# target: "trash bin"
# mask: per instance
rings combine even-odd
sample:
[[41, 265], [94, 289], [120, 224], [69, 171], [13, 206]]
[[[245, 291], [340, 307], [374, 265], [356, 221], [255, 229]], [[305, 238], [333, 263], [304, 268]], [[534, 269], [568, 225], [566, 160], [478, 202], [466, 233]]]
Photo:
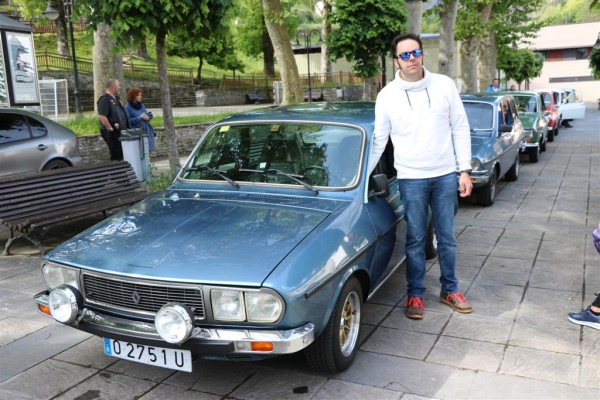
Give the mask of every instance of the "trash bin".
[[136, 129], [122, 130], [120, 139], [122, 146], [124, 160], [130, 163], [136, 175], [138, 181], [145, 181], [150, 167], [149, 160], [149, 151], [147, 134], [141, 129]]

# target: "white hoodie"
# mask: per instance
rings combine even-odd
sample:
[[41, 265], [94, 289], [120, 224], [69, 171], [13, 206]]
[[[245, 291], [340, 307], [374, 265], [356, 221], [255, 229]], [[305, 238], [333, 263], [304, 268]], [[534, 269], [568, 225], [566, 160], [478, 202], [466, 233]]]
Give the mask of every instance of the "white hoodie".
[[402, 81], [399, 70], [394, 80], [381, 90], [377, 98], [375, 110], [374, 140], [370, 163], [371, 172], [381, 156], [390, 137], [394, 146], [394, 164], [399, 179], [419, 179], [437, 177], [456, 171], [458, 165], [459, 170], [471, 169], [471, 151], [470, 129], [461, 99], [453, 81], [445, 75], [430, 73], [423, 66], [424, 78], [415, 82]]

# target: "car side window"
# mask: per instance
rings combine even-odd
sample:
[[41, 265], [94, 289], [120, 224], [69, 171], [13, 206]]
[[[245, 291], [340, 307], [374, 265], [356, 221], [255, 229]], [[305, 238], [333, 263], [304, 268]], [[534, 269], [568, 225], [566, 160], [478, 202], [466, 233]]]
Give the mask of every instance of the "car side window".
[[33, 118], [26, 117], [26, 119], [29, 124], [31, 131], [32, 138], [33, 137], [41, 137], [46, 135], [48, 131], [48, 130], [44, 124], [37, 120]]
[[0, 114], [0, 144], [14, 142], [22, 140], [30, 139], [31, 137], [30, 131], [24, 116], [16, 114]]

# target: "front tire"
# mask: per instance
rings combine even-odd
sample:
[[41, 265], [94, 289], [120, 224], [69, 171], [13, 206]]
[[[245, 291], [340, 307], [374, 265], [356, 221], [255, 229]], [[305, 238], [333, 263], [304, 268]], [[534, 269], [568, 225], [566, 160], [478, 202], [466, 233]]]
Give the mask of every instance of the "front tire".
[[430, 221], [429, 225], [428, 230], [426, 245], [426, 259], [429, 260], [435, 258], [437, 255], [437, 239], [434, 228], [433, 227], [433, 221]]
[[529, 162], [533, 163], [537, 163], [539, 160], [540, 148], [538, 147], [533, 147], [535, 148], [530, 148], [528, 152], [529, 158]]
[[505, 180], [510, 182], [511, 181], [515, 181], [518, 179], [519, 173], [520, 163], [519, 156], [518, 153], [514, 163], [511, 167], [507, 172], [505, 176]]
[[491, 206], [494, 202], [496, 191], [497, 178], [498, 174], [496, 169], [494, 168], [492, 175], [489, 182], [483, 187], [476, 192], [477, 198], [477, 203], [482, 206]]
[[358, 339], [360, 331], [361, 315], [363, 300], [362, 288], [357, 278], [351, 277], [344, 286], [336, 303], [332, 314], [323, 332], [304, 352], [307, 364], [312, 368], [327, 373], [337, 373], [345, 370], [353, 363], [358, 347]]

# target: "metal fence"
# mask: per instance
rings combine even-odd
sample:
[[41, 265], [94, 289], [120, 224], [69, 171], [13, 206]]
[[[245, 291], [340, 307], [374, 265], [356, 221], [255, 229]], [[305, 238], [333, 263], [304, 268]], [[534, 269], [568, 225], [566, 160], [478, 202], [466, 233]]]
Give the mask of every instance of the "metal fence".
[[[73, 70], [73, 65], [71, 57], [46, 52], [36, 53], [36, 58], [38, 70]], [[124, 74], [128, 79], [151, 80], [159, 80], [157, 67], [148, 66], [140, 66], [128, 64], [123, 64]], [[169, 81], [175, 83], [194, 83], [195, 70], [192, 68], [168, 68], [167, 72]], [[92, 60], [77, 58], [77, 67], [79, 72], [93, 74], [93, 64]]]
[[[220, 89], [272, 89], [274, 81], [282, 80], [278, 77], [273, 78], [262, 76], [244, 76], [240, 75], [236, 76], [231, 76], [223, 75], [219, 88]], [[342, 86], [362, 83], [364, 79], [350, 72], [339, 72], [335, 73], [318, 73], [310, 75], [311, 86]], [[300, 81], [303, 86], [308, 86], [309, 75], [300, 75]]]

